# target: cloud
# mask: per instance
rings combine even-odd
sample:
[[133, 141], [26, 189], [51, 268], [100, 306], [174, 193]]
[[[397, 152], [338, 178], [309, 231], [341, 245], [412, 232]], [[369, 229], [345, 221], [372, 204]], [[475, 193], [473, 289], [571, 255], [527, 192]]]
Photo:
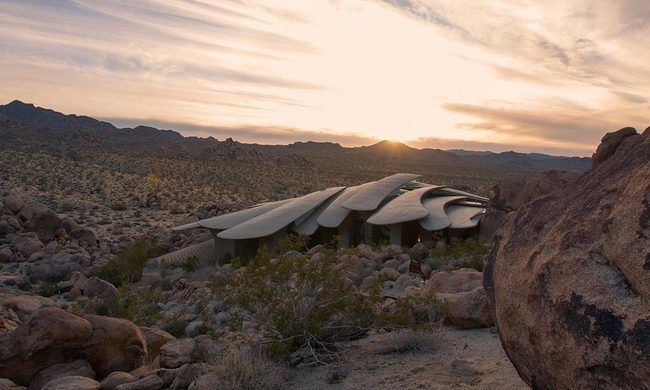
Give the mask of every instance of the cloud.
[[[208, 82], [251, 84], [286, 88], [319, 89], [324, 87], [309, 81], [296, 80], [276, 74], [265, 74], [253, 69], [235, 68], [227, 62], [214, 59], [210, 53], [228, 53], [252, 57], [260, 61], [265, 59], [277, 60], [281, 51], [314, 51], [309, 43], [294, 38], [252, 27], [249, 23], [234, 22], [230, 19], [257, 19], [223, 7], [194, 2], [196, 8], [189, 7], [182, 2], [149, 2], [135, 1], [120, 5], [107, 1], [79, 1], [40, 2], [36, 8], [30, 1], [5, 4], [0, 12], [0, 21], [4, 21], [3, 38], [0, 42], [0, 49], [6, 60], [10, 59], [15, 63], [59, 64], [65, 67], [111, 72], [118, 77], [128, 77], [156, 74], [185, 78], [202, 79]], [[273, 55], [264, 53], [273, 48]], [[211, 11], [204, 14], [199, 11], [206, 9]], [[251, 50], [262, 46], [265, 50]], [[101, 31], [110, 31], [110, 37]], [[61, 20], [73, 22], [61, 24]]]
[[448, 103], [444, 105], [445, 109], [473, 118], [475, 121], [456, 124], [458, 128], [483, 131], [502, 136], [512, 140], [512, 145], [532, 145], [561, 150], [574, 150], [584, 153], [597, 145], [603, 134], [629, 125], [638, 127], [644, 125], [647, 120], [643, 117], [624, 113], [610, 112], [599, 112], [577, 104], [571, 104], [560, 100], [554, 103], [548, 102], [541, 102], [536, 106], [523, 107], [519, 106], [485, 106], [457, 103]]
[[550, 2], [532, 1], [516, 2], [512, 1], [496, 2], [486, 0], [466, 1], [444, 0], [377, 0], [411, 16], [443, 28], [462, 40], [493, 52], [505, 55], [530, 69], [540, 68], [553, 73], [555, 78], [566, 80], [578, 80], [585, 83], [613, 88], [623, 86], [647, 86], [650, 69], [639, 69], [640, 61], [627, 58], [635, 51], [640, 58], [650, 55], [650, 50], [641, 44], [641, 33], [650, 33], [650, 6], [641, 0], [629, 0], [621, 2], [599, 2], [588, 0], [578, 0], [557, 4]]
[[622, 91], [612, 91], [613, 93], [622, 99], [628, 102], [642, 104], [644, 103], [648, 103], [648, 99], [646, 97], [633, 93], [626, 92]]

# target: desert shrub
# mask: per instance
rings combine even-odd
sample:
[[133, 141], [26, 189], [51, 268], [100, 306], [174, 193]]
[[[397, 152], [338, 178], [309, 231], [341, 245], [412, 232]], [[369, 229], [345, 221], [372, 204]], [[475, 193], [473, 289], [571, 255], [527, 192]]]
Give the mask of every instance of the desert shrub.
[[38, 285], [36, 291], [38, 295], [45, 297], [50, 297], [59, 294], [60, 291], [58, 287], [56, 282], [45, 281], [41, 281]]
[[203, 363], [207, 363], [210, 359], [210, 354], [207, 348], [199, 343], [195, 343], [193, 348], [193, 352], [192, 353], [195, 358], [196, 362]]
[[154, 281], [151, 285], [152, 289], [158, 289], [162, 291], [170, 291], [174, 289], [174, 286], [172, 282], [168, 279], [162, 279]]
[[468, 256], [482, 256], [488, 253], [488, 248], [478, 240], [478, 237], [473, 237], [465, 239], [452, 238], [449, 244], [446, 248], [445, 256], [453, 257]]
[[192, 272], [200, 268], [200, 260], [198, 257], [194, 256], [190, 256], [182, 263], [182, 267], [184, 271], [188, 272]]
[[148, 259], [155, 254], [159, 250], [146, 239], [138, 239], [131, 245], [127, 247], [119, 254], [117, 258], [96, 269], [92, 270], [88, 276], [95, 276], [108, 281], [116, 286], [119, 286], [125, 283], [131, 283], [139, 281], [142, 276], [142, 271]]
[[178, 204], [174, 204], [170, 206], [169, 210], [170, 214], [175, 215], [181, 214], [185, 213], [185, 209]]
[[440, 318], [442, 303], [436, 299], [434, 294], [426, 297], [417, 295], [404, 297], [396, 300], [389, 306], [385, 306], [378, 318], [378, 325], [388, 329], [394, 329], [413, 328], [417, 329], [427, 327]]
[[472, 268], [477, 270], [478, 271], [482, 272], [484, 268], [484, 260], [483, 256], [473, 256], [468, 258], [464, 259], [461, 265], [461, 268]]
[[288, 234], [281, 238], [278, 242], [275, 249], [278, 253], [282, 253], [293, 250], [299, 251], [307, 249], [307, 245], [311, 237], [305, 235], [297, 234]]
[[478, 240], [478, 236], [465, 239], [452, 238], [448, 245], [443, 241], [439, 241], [431, 251], [431, 255], [440, 259], [440, 265], [436, 266], [431, 265], [435, 269], [441, 266], [446, 269], [469, 268], [473, 268], [479, 271], [483, 271], [485, 254], [486, 255], [489, 249]]
[[263, 356], [258, 350], [245, 346], [228, 348], [214, 363], [214, 370], [212, 374], [216, 376], [220, 379], [220, 388], [229, 389], [256, 390], [277, 390], [286, 388], [286, 384], [284, 380], [284, 368], [277, 365]]
[[184, 320], [179, 319], [175, 319], [165, 324], [162, 328], [163, 330], [178, 338], [183, 336], [186, 328], [188, 326], [188, 322]]
[[360, 292], [348, 284], [341, 273], [335, 270], [332, 259], [315, 262], [310, 261], [303, 256], [290, 256], [283, 258], [276, 264], [272, 266], [269, 254], [259, 254], [251, 264], [229, 278], [219, 277], [213, 281], [213, 291], [230, 307], [250, 313], [253, 321], [257, 323], [264, 339], [265, 349], [271, 357], [288, 359], [293, 352], [306, 348], [315, 356], [320, 353], [329, 354], [337, 341], [352, 339], [362, 336], [375, 322], [374, 308], [379, 296]]
[[110, 205], [110, 208], [115, 211], [123, 211], [127, 209], [127, 205], [125, 203], [121, 202], [114, 202], [114, 203]]
[[119, 288], [119, 293], [111, 297], [94, 297], [88, 300], [81, 301], [77, 306], [76, 309], [85, 313], [121, 318], [127, 319], [141, 326], [152, 326], [162, 318], [159, 308], [157, 304], [158, 298], [156, 290], [146, 289], [136, 289], [129, 285], [124, 285]]

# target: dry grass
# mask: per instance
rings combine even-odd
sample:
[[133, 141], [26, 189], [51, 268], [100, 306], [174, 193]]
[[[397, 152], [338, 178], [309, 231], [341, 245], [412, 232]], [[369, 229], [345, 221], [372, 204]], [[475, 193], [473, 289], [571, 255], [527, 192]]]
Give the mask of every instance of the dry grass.
[[228, 389], [257, 390], [273, 390], [286, 388], [284, 373], [285, 369], [281, 366], [272, 362], [266, 358], [259, 352], [249, 347], [241, 346], [240, 347], [228, 348], [224, 353], [214, 364], [214, 370], [213, 374], [220, 379], [221, 388]]

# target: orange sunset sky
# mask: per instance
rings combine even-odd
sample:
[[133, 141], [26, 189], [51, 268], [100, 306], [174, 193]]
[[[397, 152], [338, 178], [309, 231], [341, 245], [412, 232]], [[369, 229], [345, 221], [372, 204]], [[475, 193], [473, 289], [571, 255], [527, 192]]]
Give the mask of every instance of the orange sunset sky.
[[187, 135], [231, 137], [243, 142], [286, 143], [309, 140], [338, 142], [347, 146], [370, 144], [382, 139], [397, 140], [416, 147], [458, 148], [499, 151], [510, 150], [568, 155], [590, 155], [604, 133], [629, 125], [642, 129], [650, 125], [650, 43], [650, 2], [641, 0], [594, 1], [390, 0], [237, 0], [67, 1], [0, 0], [0, 104], [16, 99], [64, 112], [88, 115], [122, 126], [146, 125], [175, 130]]

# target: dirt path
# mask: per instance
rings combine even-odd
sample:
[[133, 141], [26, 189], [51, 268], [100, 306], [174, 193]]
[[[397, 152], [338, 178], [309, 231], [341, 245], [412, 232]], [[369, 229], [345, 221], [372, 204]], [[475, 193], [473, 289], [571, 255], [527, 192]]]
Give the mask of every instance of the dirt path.
[[[448, 328], [442, 328], [431, 333], [421, 334], [389, 334], [373, 335], [362, 340], [344, 345], [340, 362], [325, 366], [292, 370], [290, 388], [301, 389], [463, 389], [528, 389], [527, 385], [519, 378], [513, 366], [504, 353], [497, 335], [492, 333], [487, 329], [469, 330], [459, 330]], [[400, 349], [408, 351], [395, 351]]]

